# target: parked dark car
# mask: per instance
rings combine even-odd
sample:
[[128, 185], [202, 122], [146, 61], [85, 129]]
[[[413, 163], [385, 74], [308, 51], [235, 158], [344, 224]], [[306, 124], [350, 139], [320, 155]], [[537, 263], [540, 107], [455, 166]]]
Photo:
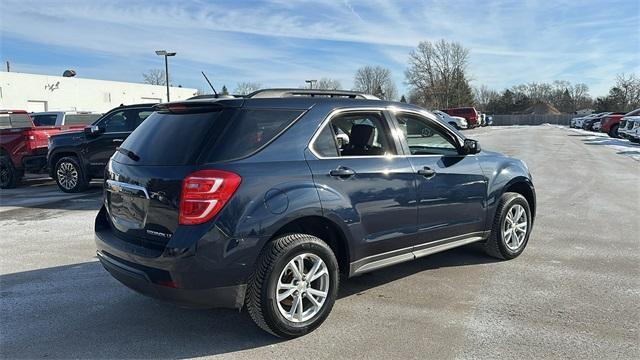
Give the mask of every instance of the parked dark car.
[[433, 114], [415, 105], [366, 99], [355, 92], [312, 91], [306, 96], [292, 97], [272, 91], [271, 98], [259, 98], [260, 91], [244, 99], [205, 99], [157, 105], [156, 110], [122, 145], [109, 162], [105, 175], [105, 199], [94, 224], [97, 255], [104, 267], [119, 281], [140, 293], [192, 307], [245, 307], [259, 327], [280, 337], [296, 337], [312, 331], [326, 319], [337, 297], [339, 274], [354, 276], [470, 243], [482, 243], [488, 254], [504, 260], [519, 257], [527, 244], [535, 216], [536, 197], [530, 173], [523, 162], [495, 152], [481, 151], [478, 142], [467, 138]]
[[71, 193], [85, 190], [92, 178], [104, 178], [104, 169], [109, 159], [126, 138], [153, 112], [152, 104], [138, 104], [136, 105], [120, 106], [103, 115], [90, 126], [85, 127], [80, 131], [60, 133], [50, 138], [47, 159], [50, 176], [54, 178], [60, 190]]

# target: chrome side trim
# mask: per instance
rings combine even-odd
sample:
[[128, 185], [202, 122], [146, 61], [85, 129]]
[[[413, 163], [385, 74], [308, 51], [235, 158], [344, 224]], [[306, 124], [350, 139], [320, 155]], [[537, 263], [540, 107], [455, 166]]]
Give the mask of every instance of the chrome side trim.
[[417, 246], [404, 248], [381, 254], [373, 255], [359, 260], [350, 264], [350, 269], [349, 276], [353, 276], [358, 275], [403, 262], [412, 260], [429, 255], [472, 243], [484, 240], [488, 236], [487, 232], [476, 232], [467, 234], [443, 239], [423, 244]]
[[431, 246], [418, 250], [414, 249], [413, 253], [416, 259], [422, 257], [426, 256], [443, 251], [468, 244], [480, 241], [484, 239], [481, 235], [477, 235], [473, 236], [467, 237], [461, 239], [443, 243], [439, 241], [434, 244], [427, 244]]
[[126, 193], [131, 195], [140, 196], [142, 193], [146, 199], [150, 199], [149, 195], [146, 188], [141, 186], [126, 183], [113, 180], [107, 180], [105, 183], [105, 187], [107, 191], [114, 192], [119, 192]]

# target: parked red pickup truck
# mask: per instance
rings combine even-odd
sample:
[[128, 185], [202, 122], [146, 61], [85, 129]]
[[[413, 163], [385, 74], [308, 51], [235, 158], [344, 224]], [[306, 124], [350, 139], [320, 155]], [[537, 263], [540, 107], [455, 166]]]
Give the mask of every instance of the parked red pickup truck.
[[74, 129], [75, 130], [84, 128], [84, 125], [70, 126], [34, 126], [32, 120], [27, 112], [23, 110], [0, 110], [0, 188], [13, 188], [19, 183], [25, 172], [43, 172], [46, 168], [46, 157], [48, 145], [48, 140], [50, 136], [61, 131]]
[[478, 111], [473, 107], [459, 107], [457, 108], [451, 108], [440, 110], [452, 116], [456, 116], [465, 118], [467, 120], [468, 128], [476, 127], [480, 125], [480, 117]]

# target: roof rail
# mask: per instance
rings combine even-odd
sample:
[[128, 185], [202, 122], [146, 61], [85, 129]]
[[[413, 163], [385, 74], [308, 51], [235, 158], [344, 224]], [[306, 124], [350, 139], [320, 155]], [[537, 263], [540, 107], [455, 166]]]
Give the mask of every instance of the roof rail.
[[380, 100], [377, 96], [354, 91], [336, 90], [305, 89], [285, 88], [276, 88], [274, 89], [262, 89], [246, 95], [246, 98], [269, 98], [292, 97], [319, 97], [342, 98], [361, 99]]

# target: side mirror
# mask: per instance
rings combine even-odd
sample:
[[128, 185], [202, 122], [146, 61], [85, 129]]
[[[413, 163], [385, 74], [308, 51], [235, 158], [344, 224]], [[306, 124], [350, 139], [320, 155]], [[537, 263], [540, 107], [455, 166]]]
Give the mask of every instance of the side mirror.
[[96, 136], [104, 131], [103, 130], [103, 129], [96, 125], [92, 125], [84, 128], [85, 135], [86, 134], [90, 136]]
[[463, 151], [465, 155], [472, 154], [476, 154], [480, 152], [481, 148], [479, 142], [475, 140], [469, 139], [465, 139], [464, 142], [463, 147]]

